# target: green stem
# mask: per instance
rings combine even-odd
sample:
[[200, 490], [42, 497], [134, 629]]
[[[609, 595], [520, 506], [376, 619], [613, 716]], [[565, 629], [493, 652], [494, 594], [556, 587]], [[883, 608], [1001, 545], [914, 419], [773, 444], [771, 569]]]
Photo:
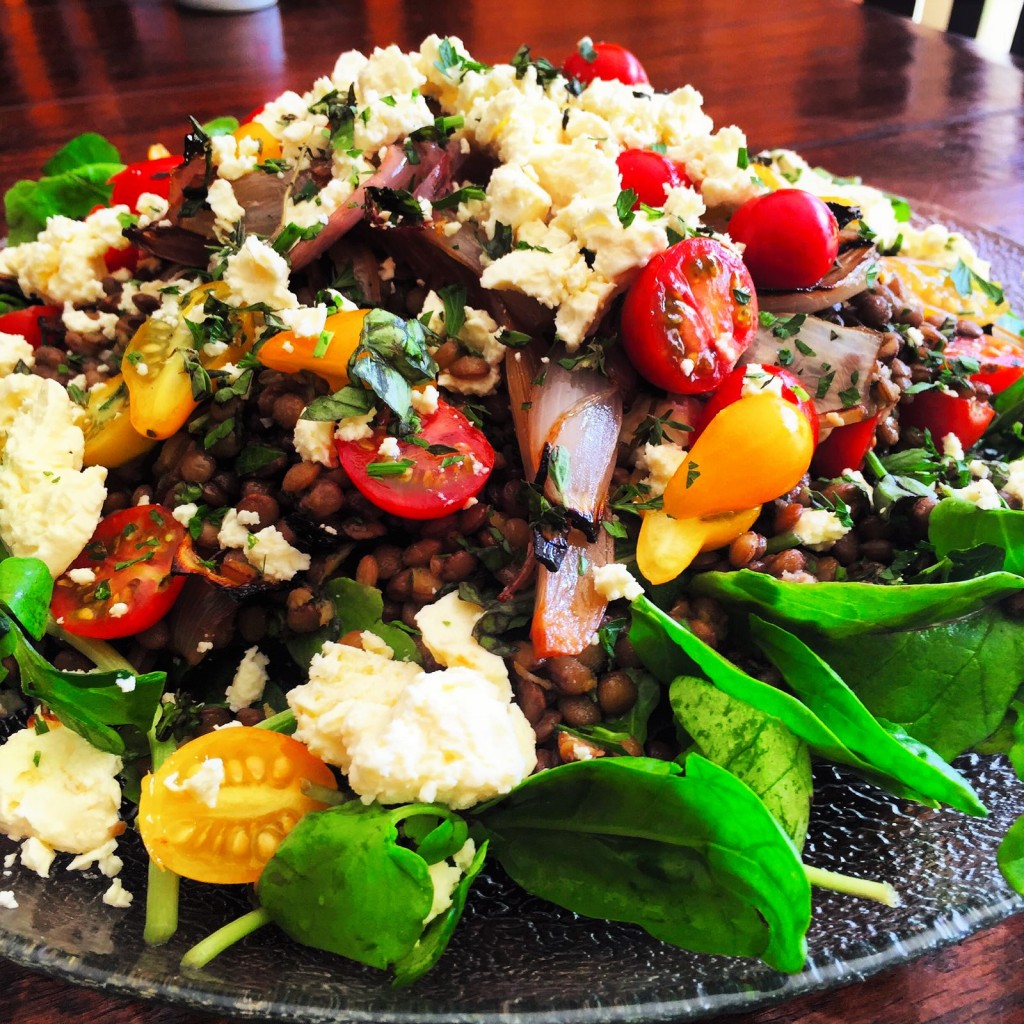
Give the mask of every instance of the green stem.
[[149, 945], [161, 945], [170, 940], [176, 932], [178, 924], [178, 904], [179, 876], [168, 870], [160, 868], [152, 859], [149, 864], [146, 898], [146, 914], [144, 930], [144, 941]]
[[65, 630], [54, 622], [51, 618], [47, 625], [47, 632], [64, 643], [74, 648], [92, 661], [100, 671], [120, 671], [132, 674], [136, 673], [134, 666], [111, 645], [104, 641], [78, 636]]
[[886, 470], [879, 458], [872, 449], [866, 453], [864, 463], [866, 468], [869, 468], [876, 478], [880, 481], [884, 476], [888, 475]]
[[888, 883], [860, 879], [839, 873], [829, 871], [804, 864], [804, 871], [810, 884], [822, 888], [853, 896], [878, 902], [890, 907], [900, 906], [900, 897], [892, 886]]
[[294, 713], [291, 709], [287, 709], [278, 713], [258, 723], [255, 727], [277, 732], [289, 734], [293, 733], [296, 727], [296, 723]]
[[262, 908], [250, 912], [227, 924], [193, 946], [182, 957], [181, 964], [182, 968], [202, 968], [227, 948], [271, 921], [270, 913]]
[[765, 554], [773, 554], [801, 545], [802, 539], [790, 530], [781, 534], [776, 535], [768, 539], [765, 550]]

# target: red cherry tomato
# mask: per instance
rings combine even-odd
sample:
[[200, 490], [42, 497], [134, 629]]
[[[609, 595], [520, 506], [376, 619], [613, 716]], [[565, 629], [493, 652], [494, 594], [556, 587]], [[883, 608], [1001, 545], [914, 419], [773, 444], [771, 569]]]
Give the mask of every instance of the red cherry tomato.
[[715, 416], [725, 407], [740, 399], [745, 394], [776, 390], [771, 379], [776, 378], [782, 382], [779, 392], [786, 400], [798, 406], [810, 423], [815, 445], [819, 434], [819, 423], [817, 411], [812, 400], [796, 376], [784, 368], [772, 365], [751, 364], [737, 367], [727, 376], [705, 407], [692, 439], [696, 440]]
[[113, 189], [111, 199], [111, 205], [125, 204], [134, 212], [140, 197], [144, 192], [158, 195], [165, 199], [169, 198], [171, 172], [181, 164], [181, 157], [170, 156], [131, 164], [110, 179]]
[[240, 124], [244, 125], [252, 122], [266, 109], [266, 103], [264, 103], [251, 110], [247, 116], [241, 120]]
[[816, 448], [811, 465], [811, 469], [815, 476], [832, 479], [839, 477], [846, 470], [860, 470], [867, 452], [874, 446], [878, 415], [859, 422], [836, 427], [829, 434]]
[[769, 290], [811, 287], [830, 269], [838, 254], [839, 232], [837, 220], [823, 200], [801, 189], [782, 189], [747, 201], [735, 212], [727, 228], [733, 240], [745, 244], [744, 259], [757, 286]]
[[0, 333], [20, 335], [34, 348], [38, 348], [43, 342], [43, 323], [47, 321], [59, 321], [63, 310], [59, 307], [44, 305], [33, 305], [0, 315]]
[[757, 304], [751, 277], [737, 253], [712, 238], [687, 238], [652, 258], [640, 273], [628, 293], [622, 311], [621, 330], [624, 348], [639, 373], [652, 383], [667, 390], [687, 394], [704, 393], [716, 389], [754, 338], [758, 320]]
[[118, 249], [110, 247], [104, 255], [104, 262], [108, 272], [112, 274], [125, 268], [134, 275], [141, 255], [140, 251], [135, 245], [130, 245], [123, 249]]
[[986, 335], [980, 337], [954, 336], [945, 346], [945, 354], [952, 358], [965, 358], [975, 360], [980, 366], [979, 371], [970, 375], [972, 381], [986, 384], [995, 393], [1001, 392], [1017, 381], [1024, 372], [1024, 345], [1019, 345]]
[[[89, 543], [67, 571], [55, 581], [50, 611], [59, 624], [70, 633], [93, 638], [112, 639], [136, 634], [155, 624], [169, 611], [185, 581], [184, 577], [170, 575], [174, 556], [184, 537], [184, 527], [173, 518], [169, 509], [159, 505], [146, 505], [115, 512], [101, 521]], [[77, 569], [91, 569], [94, 579], [77, 583], [70, 575]]]
[[622, 183], [623, 190], [633, 190], [639, 196], [633, 208], [637, 209], [641, 203], [654, 207], [663, 207], [666, 198], [665, 186], [674, 187], [690, 185], [690, 181], [682, 166], [661, 154], [648, 150], [629, 149], [620, 153], [616, 160]]
[[579, 50], [570, 55], [563, 63], [562, 70], [567, 77], [575, 78], [584, 83], [589, 83], [595, 79], [616, 80], [626, 84], [647, 84], [649, 79], [639, 59], [629, 50], [615, 43], [595, 42], [586, 52], [588, 56]]
[[398, 439], [399, 456], [396, 460], [380, 454], [379, 449], [387, 434], [381, 430], [361, 441], [337, 441], [337, 448], [342, 465], [356, 487], [366, 498], [385, 511], [400, 517], [419, 520], [437, 518], [462, 508], [482, 490], [494, 465], [495, 453], [485, 436], [462, 413], [440, 401], [437, 411], [422, 418], [420, 431], [414, 436], [427, 446], [404, 439]]
[[995, 415], [994, 407], [973, 396], [965, 398], [950, 394], [938, 389], [931, 389], [909, 396], [899, 404], [899, 416], [901, 425], [927, 429], [936, 445], [941, 445], [941, 440], [948, 432], [956, 435], [965, 451], [971, 448], [980, 438]]

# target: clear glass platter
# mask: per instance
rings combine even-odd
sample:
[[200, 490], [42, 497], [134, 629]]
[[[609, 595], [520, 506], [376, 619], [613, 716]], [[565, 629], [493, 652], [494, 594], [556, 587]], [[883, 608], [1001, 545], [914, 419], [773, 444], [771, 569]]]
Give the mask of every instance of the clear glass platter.
[[[99, 898], [109, 882], [94, 872], [66, 874], [67, 855], [58, 858], [47, 881], [16, 865], [0, 881], [0, 888], [14, 890], [19, 908], [0, 911], [0, 955], [53, 976], [110, 992], [233, 1016], [300, 1022], [431, 1024], [459, 1021], [492, 1024], [596, 1024], [615, 1021], [697, 1020], [754, 1009], [810, 991], [849, 983], [964, 937], [1024, 909], [998, 873], [994, 851], [1011, 822], [1024, 812], [1024, 789], [1005, 760], [969, 755], [957, 761], [991, 811], [985, 820], [903, 803], [826, 765], [816, 771], [815, 805], [804, 859], [814, 866], [892, 882], [902, 897], [901, 907], [889, 908], [828, 893], [816, 893], [806, 969], [797, 976], [781, 976], [758, 962], [692, 954], [661, 944], [636, 927], [582, 919], [523, 893], [496, 869], [478, 879], [452, 944], [437, 968], [411, 989], [395, 991], [382, 973], [292, 943], [272, 926], [261, 930], [199, 972], [181, 973], [178, 963], [183, 951], [206, 934], [250, 908], [244, 890], [182, 883], [180, 931], [168, 946], [148, 949], [142, 941], [145, 859], [139, 843], [130, 836], [122, 843], [125, 887], [136, 894], [136, 905], [127, 911], [107, 907]], [[1024, 249], [989, 232], [969, 231], [1020, 310]], [[17, 846], [0, 836], [0, 858]], [[920, 209], [927, 217], [951, 221], [939, 211]]]

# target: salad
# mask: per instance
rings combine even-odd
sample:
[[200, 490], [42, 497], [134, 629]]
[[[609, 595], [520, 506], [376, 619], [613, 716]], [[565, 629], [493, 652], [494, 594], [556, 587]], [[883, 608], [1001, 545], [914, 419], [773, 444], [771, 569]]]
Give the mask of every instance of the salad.
[[[21, 844], [15, 858], [45, 877], [58, 856], [110, 878], [103, 902], [146, 916], [146, 941], [164, 944], [176, 931], [179, 879], [252, 887], [254, 909], [188, 951], [182, 964], [198, 968], [261, 926], [414, 982], [441, 958], [481, 870], [496, 862], [525, 890], [583, 915], [638, 924], [658, 939], [694, 951], [758, 958], [783, 973], [802, 969], [813, 885], [888, 903], [899, 898], [887, 881], [834, 875], [802, 862], [816, 758], [840, 765], [897, 798], [984, 816], [985, 806], [950, 760], [971, 749], [1024, 761], [1020, 667], [1024, 653], [1024, 333], [983, 258], [960, 234], [915, 221], [905, 200], [810, 166], [791, 151], [749, 152], [741, 129], [713, 127], [694, 88], [655, 93], [633, 53], [585, 38], [559, 67], [522, 47], [506, 65], [475, 62], [459, 39], [431, 37], [416, 51], [348, 52], [304, 94], [285, 93], [245, 117], [185, 125], [183, 143], [128, 164], [102, 136], [81, 135], [5, 197], [9, 245], [0, 251], [0, 696], [11, 733], [0, 749], [0, 831]], [[1007, 883], [1024, 893], [1024, 823], [1016, 823], [999, 850]], [[139, 842], [151, 859], [146, 893], [125, 890], [120, 845]]]

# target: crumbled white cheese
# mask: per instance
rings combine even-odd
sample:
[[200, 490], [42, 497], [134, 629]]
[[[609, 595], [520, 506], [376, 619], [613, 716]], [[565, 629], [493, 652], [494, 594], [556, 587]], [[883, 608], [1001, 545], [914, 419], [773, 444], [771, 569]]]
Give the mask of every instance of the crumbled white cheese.
[[0, 890], [0, 908], [9, 909], [18, 909], [19, 905], [12, 890]]
[[276, 526], [267, 526], [251, 536], [251, 541], [246, 544], [244, 551], [247, 560], [267, 578], [276, 581], [289, 581], [299, 572], [307, 570], [311, 563], [311, 558], [288, 543]]
[[255, 646], [246, 650], [225, 693], [225, 697], [232, 712], [249, 707], [261, 698], [268, 680], [267, 667], [270, 659]]
[[338, 461], [336, 448], [334, 443], [335, 423], [328, 421], [305, 420], [301, 418], [295, 424], [293, 435], [293, 446], [302, 460], [328, 466], [336, 466]]
[[137, 681], [134, 675], [117, 676], [114, 681], [118, 688], [125, 693], [131, 693], [136, 689]]
[[958, 436], [951, 432], [944, 435], [941, 440], [941, 448], [944, 456], [958, 461], [962, 461], [964, 457], [964, 448]]
[[397, 438], [390, 436], [385, 436], [378, 447], [378, 453], [382, 458], [394, 460], [396, 461], [401, 458], [401, 449]]
[[833, 511], [825, 509], [810, 509], [804, 508], [792, 531], [802, 544], [812, 550], [821, 551], [825, 550], [848, 533], [851, 527], [844, 525]]
[[[55, 577], [64, 571], [89, 541], [99, 521], [106, 494], [106, 468], [94, 465], [83, 469], [84, 435], [78, 424], [81, 411], [57, 382], [45, 379], [38, 387], [36, 399], [19, 407], [6, 426], [6, 438], [0, 464], [0, 537], [12, 555], [41, 558]], [[7, 384], [20, 374], [0, 379], [0, 408], [6, 412]], [[18, 385], [11, 385], [12, 394], [23, 393]]]
[[1024, 457], [1009, 463], [1007, 466], [1007, 479], [1003, 489], [1012, 497], [1013, 497], [1024, 503]]
[[198, 505], [193, 502], [189, 502], [176, 506], [172, 511], [172, 517], [181, 525], [187, 528], [192, 520], [198, 513]]
[[615, 562], [593, 567], [592, 573], [594, 586], [597, 593], [609, 602], [623, 599], [631, 601], [643, 594], [643, 588], [622, 564]]
[[467, 839], [461, 848], [449, 859], [437, 862], [428, 866], [428, 872], [433, 888], [433, 902], [430, 910], [423, 920], [425, 925], [452, 906], [452, 898], [456, 888], [464, 875], [471, 865], [476, 853], [476, 845], [472, 839]]
[[363, 630], [360, 634], [360, 642], [363, 650], [380, 655], [385, 658], [390, 659], [394, 659], [394, 650], [379, 636], [369, 630]]
[[223, 518], [218, 534], [218, 542], [223, 548], [243, 549], [249, 543], [250, 533], [247, 527], [259, 524], [260, 518], [257, 512], [249, 510], [229, 508]]
[[219, 178], [233, 181], [252, 171], [260, 158], [261, 144], [258, 139], [247, 135], [238, 140], [231, 134], [214, 136], [210, 139], [212, 160], [216, 166]]
[[536, 761], [534, 732], [518, 707], [497, 693], [494, 682], [470, 667], [458, 667], [428, 673], [411, 663], [389, 660], [357, 648], [329, 643], [311, 661], [309, 683], [289, 691], [288, 698], [297, 718], [296, 738], [325, 760], [340, 767], [347, 774], [350, 787], [367, 803], [375, 799], [386, 804], [436, 800], [459, 810], [508, 791], [532, 771]]
[[113, 877], [120, 873], [123, 866], [123, 860], [116, 854], [117, 842], [116, 838], [110, 838], [95, 849], [84, 852], [73, 858], [66, 868], [67, 871], [82, 871], [87, 870], [94, 865], [98, 867], [101, 873], [107, 877]]
[[124, 888], [120, 878], [115, 878], [102, 897], [102, 903], [116, 908], [125, 909], [131, 906], [133, 899], [133, 894]]
[[372, 409], [364, 415], [357, 415], [344, 418], [338, 422], [334, 435], [338, 440], [347, 441], [358, 441], [372, 436], [373, 430], [370, 424], [376, 416], [376, 409]]
[[95, 582], [97, 577], [93, 569], [86, 567], [81, 567], [69, 570], [68, 576], [72, 582], [81, 585], [86, 585]]
[[124, 602], [115, 602], [109, 606], [108, 613], [111, 618], [120, 618], [125, 616], [129, 610], [129, 606]]
[[428, 384], [421, 388], [413, 389], [411, 393], [411, 402], [413, 410], [421, 416], [428, 416], [436, 412], [438, 407], [439, 393], [437, 388], [432, 384]]
[[[188, 792], [199, 802], [212, 809], [217, 807], [220, 789], [225, 779], [225, 767], [222, 759], [205, 757], [202, 763], [190, 769], [185, 779], [179, 779], [178, 772], [171, 773], [162, 781], [165, 787], [174, 792]], [[149, 785], [155, 785], [155, 777], [149, 776]]]
[[468, 667], [492, 681], [502, 696], [510, 700], [511, 692], [507, 667], [501, 657], [485, 649], [473, 635], [474, 628], [484, 613], [484, 608], [474, 603], [461, 599], [455, 590], [433, 603], [425, 605], [416, 613], [415, 622], [421, 632], [423, 643], [438, 663], [448, 668]]
[[0, 377], [13, 373], [19, 362], [28, 367], [34, 366], [34, 350], [22, 335], [0, 332]]
[[83, 853], [96, 849], [118, 832], [121, 827], [119, 816], [121, 793], [116, 777], [122, 766], [121, 758], [98, 750], [70, 729], [52, 723], [48, 731], [38, 735], [32, 727], [14, 733], [0, 749], [0, 831], [14, 839], [33, 838], [50, 850]]
[[990, 479], [979, 479], [971, 482], [963, 488], [954, 488], [944, 485], [942, 489], [946, 495], [970, 502], [980, 509], [987, 510], [1002, 508], [1004, 504], [996, 488]]
[[21, 863], [28, 869], [33, 871], [41, 877], [49, 877], [49, 872], [55, 858], [55, 850], [36, 836], [30, 836], [23, 842], [20, 853]]
[[264, 303], [272, 309], [281, 310], [298, 307], [298, 300], [289, 287], [289, 266], [286, 260], [269, 245], [253, 235], [248, 235], [238, 252], [228, 257], [222, 279], [231, 289], [229, 300], [234, 305], [250, 305]]
[[325, 328], [327, 313], [327, 306], [321, 303], [312, 307], [301, 307], [279, 311], [279, 316], [286, 327], [293, 331], [297, 338], [318, 338]]
[[225, 241], [233, 234], [235, 227], [245, 216], [245, 208], [237, 201], [231, 182], [223, 178], [216, 178], [210, 185], [207, 192], [207, 201], [215, 217], [213, 228], [215, 236], [221, 241]]
[[638, 453], [636, 466], [639, 472], [646, 472], [645, 476], [640, 480], [640, 484], [648, 488], [648, 497], [652, 498], [663, 494], [669, 483], [686, 458], [687, 452], [680, 446], [667, 441], [659, 444], [646, 443]]

